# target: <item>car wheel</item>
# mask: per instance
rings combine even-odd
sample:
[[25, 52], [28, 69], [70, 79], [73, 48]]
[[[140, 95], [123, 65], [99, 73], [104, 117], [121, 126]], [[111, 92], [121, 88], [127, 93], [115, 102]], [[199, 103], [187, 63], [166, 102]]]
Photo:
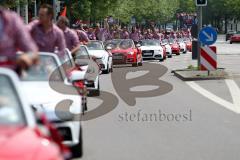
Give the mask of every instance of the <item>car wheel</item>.
[[172, 55], [169, 55], [168, 58], [172, 58]]
[[230, 41], [230, 45], [231, 44], [234, 42]]
[[164, 60], [165, 59], [160, 59], [159, 62], [163, 62]]
[[98, 79], [98, 85], [97, 89], [91, 90], [89, 92], [88, 97], [91, 97], [100, 96], [100, 84]]
[[142, 66], [143, 65], [143, 61], [141, 60], [142, 61], [138, 63], [138, 66]]
[[110, 73], [110, 69], [108, 65], [107, 67], [107, 70], [103, 71], [104, 74], [106, 74]]
[[110, 73], [111, 72], [112, 74], [113, 70], [113, 65], [111, 65]]
[[133, 62], [132, 67], [138, 67], [138, 63], [134, 63]]
[[100, 84], [98, 79], [98, 86], [97, 90], [94, 91], [94, 96], [100, 96]]
[[83, 154], [83, 143], [82, 132], [82, 128], [80, 125], [79, 139], [79, 143], [76, 145], [70, 148], [72, 152], [72, 156], [74, 156], [71, 158], [81, 158]]

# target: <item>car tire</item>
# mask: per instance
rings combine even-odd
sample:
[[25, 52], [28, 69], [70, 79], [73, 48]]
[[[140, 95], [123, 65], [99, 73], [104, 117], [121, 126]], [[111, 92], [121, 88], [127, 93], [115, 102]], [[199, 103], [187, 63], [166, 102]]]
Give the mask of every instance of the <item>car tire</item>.
[[159, 62], [163, 62], [164, 60], [165, 59], [160, 59]]
[[80, 125], [79, 139], [79, 143], [76, 145], [72, 147], [70, 147], [70, 148], [72, 152], [72, 158], [81, 158], [83, 155], [83, 140], [82, 135], [83, 137], [82, 132], [82, 128]]
[[88, 97], [95, 97], [100, 96], [100, 84], [98, 80], [98, 88], [95, 90], [90, 90], [89, 93]]
[[138, 63], [134, 63], [133, 62], [132, 67], [138, 67]]
[[138, 66], [143, 66], [143, 61], [141, 60], [142, 61], [138, 63]]
[[172, 55], [169, 55], [168, 58], [172, 58]]
[[234, 43], [230, 41], [230, 44]]
[[107, 68], [107, 70], [104, 70], [103, 73], [105, 74], [109, 74], [110, 73], [110, 69], [108, 65]]

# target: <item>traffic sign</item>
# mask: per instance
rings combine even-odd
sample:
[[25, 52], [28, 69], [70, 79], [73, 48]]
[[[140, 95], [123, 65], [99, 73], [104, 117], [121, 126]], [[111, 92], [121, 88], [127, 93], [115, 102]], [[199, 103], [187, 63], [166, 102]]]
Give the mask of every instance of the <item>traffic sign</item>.
[[216, 46], [203, 46], [205, 47], [201, 47], [201, 60], [200, 58], [201, 66], [201, 70], [204, 70], [213, 71], [217, 69], [217, 59]]
[[207, 0], [196, 0], [196, 6], [200, 7], [205, 6], [207, 6]]
[[202, 29], [199, 34], [199, 39], [202, 44], [207, 45], [211, 45], [215, 43], [217, 39], [217, 33], [215, 29], [211, 27], [206, 27]]

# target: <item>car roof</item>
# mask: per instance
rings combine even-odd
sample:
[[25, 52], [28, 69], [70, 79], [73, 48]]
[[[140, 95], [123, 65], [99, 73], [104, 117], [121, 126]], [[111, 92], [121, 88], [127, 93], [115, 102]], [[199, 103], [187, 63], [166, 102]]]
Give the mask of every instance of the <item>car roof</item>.
[[13, 86], [16, 92], [22, 107], [23, 113], [26, 120], [27, 126], [33, 128], [36, 126], [36, 122], [34, 116], [34, 114], [29, 102], [27, 100], [24, 96], [25, 95], [19, 86], [20, 86], [20, 82], [19, 78], [16, 73], [12, 70], [5, 68], [0, 67], [0, 75], [2, 75], [8, 77], [12, 83]]

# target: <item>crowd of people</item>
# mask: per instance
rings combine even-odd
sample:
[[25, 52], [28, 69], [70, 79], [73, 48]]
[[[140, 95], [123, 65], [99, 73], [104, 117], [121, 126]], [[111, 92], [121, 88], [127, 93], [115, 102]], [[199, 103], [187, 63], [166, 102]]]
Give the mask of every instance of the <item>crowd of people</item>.
[[[128, 27], [113, 26], [112, 24], [110, 27], [106, 18], [102, 28], [98, 23], [93, 27], [84, 27], [81, 24], [71, 30], [69, 22], [68, 17], [60, 17], [55, 25], [53, 21], [54, 13], [52, 6], [47, 4], [40, 6], [38, 18], [26, 25], [22, 21], [21, 17], [15, 13], [2, 7], [0, 9], [0, 66], [3, 66], [17, 70], [19, 66], [25, 69], [37, 62], [38, 57], [37, 52], [50, 52], [58, 54], [59, 58], [63, 56], [65, 48], [73, 50], [81, 44], [85, 44], [90, 40], [97, 40], [104, 41], [114, 39], [132, 39], [135, 43], [143, 39], [157, 39], [159, 40], [169, 38], [191, 37], [190, 31], [177, 31], [179, 32], [161, 30], [153, 28], [149, 29], [142, 29], [138, 27], [134, 27], [129, 31]], [[25, 53], [17, 56], [17, 51], [21, 51]]]

